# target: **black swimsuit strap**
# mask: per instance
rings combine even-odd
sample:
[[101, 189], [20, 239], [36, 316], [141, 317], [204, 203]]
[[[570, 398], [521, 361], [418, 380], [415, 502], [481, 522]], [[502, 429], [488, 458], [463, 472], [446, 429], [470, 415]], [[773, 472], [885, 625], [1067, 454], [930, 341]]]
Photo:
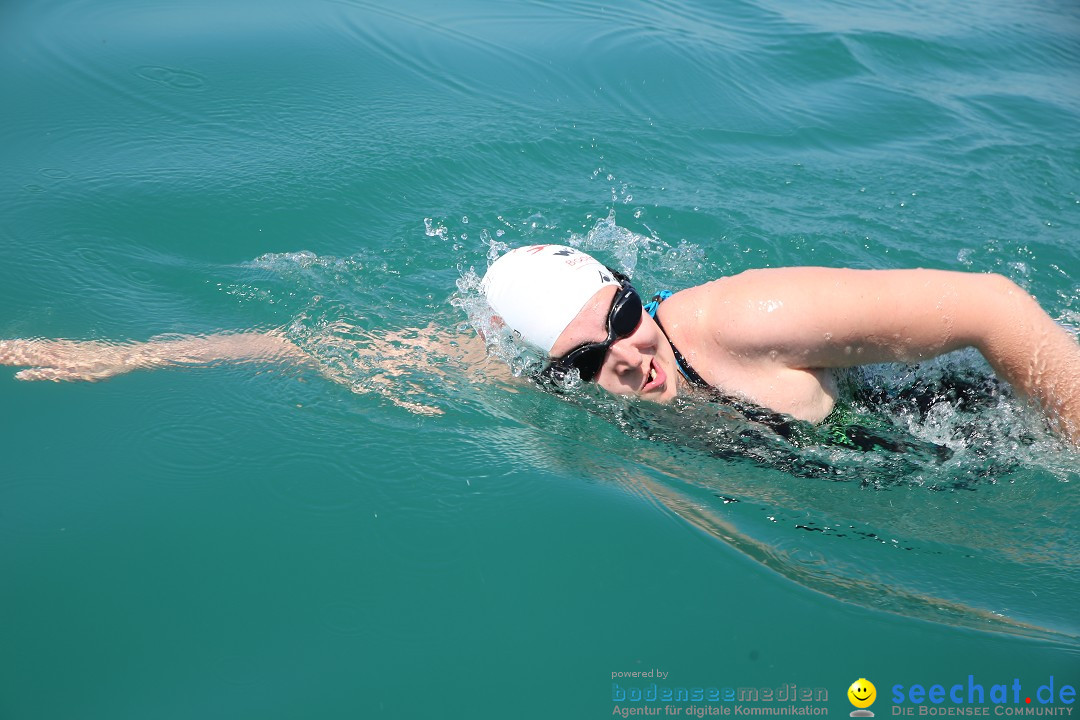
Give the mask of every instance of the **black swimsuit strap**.
[[671, 349], [675, 357], [678, 368], [690, 383], [702, 388], [715, 389], [696, 372], [673, 343], [656, 315], [652, 317], [668, 342]]

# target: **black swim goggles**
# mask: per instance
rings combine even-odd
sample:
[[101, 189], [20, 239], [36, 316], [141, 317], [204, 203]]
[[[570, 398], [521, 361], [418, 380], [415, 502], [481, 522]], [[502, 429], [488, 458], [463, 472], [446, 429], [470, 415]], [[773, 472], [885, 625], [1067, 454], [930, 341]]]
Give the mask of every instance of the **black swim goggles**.
[[541, 375], [556, 381], [561, 381], [570, 370], [577, 369], [583, 382], [592, 382], [600, 371], [610, 347], [618, 340], [631, 335], [639, 325], [643, 311], [641, 298], [625, 277], [620, 275], [621, 287], [616, 293], [607, 316], [607, 338], [601, 342], [584, 343], [562, 356], [552, 360]]

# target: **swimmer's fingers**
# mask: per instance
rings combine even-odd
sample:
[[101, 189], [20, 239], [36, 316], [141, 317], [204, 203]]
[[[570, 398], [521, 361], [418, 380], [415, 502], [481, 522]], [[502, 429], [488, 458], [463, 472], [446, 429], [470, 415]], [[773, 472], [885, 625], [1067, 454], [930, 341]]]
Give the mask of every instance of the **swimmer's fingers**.
[[51, 381], [58, 382], [79, 380], [78, 374], [72, 371], [53, 368], [30, 368], [16, 372], [14, 377], [18, 380], [25, 381]]
[[103, 369], [92, 371], [82, 371], [51, 367], [38, 367], [18, 371], [14, 376], [17, 380], [28, 381], [77, 382], [79, 381], [94, 382], [111, 377], [120, 371], [115, 369]]

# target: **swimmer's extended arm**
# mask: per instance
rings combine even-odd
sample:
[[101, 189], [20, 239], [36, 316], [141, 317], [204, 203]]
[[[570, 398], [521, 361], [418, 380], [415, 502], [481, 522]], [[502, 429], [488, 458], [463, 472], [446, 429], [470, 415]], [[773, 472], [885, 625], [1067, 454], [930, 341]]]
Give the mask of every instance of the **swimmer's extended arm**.
[[186, 336], [142, 342], [114, 343], [99, 341], [84, 341], [37, 339], [0, 340], [0, 365], [28, 366], [14, 375], [19, 380], [96, 381], [134, 370], [179, 366], [203, 366], [223, 362], [262, 362], [305, 361], [310, 359], [298, 347], [277, 331], [222, 333], [205, 336]]
[[483, 344], [471, 334], [450, 333], [432, 323], [426, 327], [387, 331], [377, 335], [339, 322], [333, 333], [305, 351], [279, 331], [217, 333], [204, 336], [184, 336], [123, 343], [53, 339], [26, 339], [0, 340], [0, 365], [28, 367], [14, 374], [18, 380], [97, 381], [134, 370], [170, 367], [202, 367], [225, 363], [284, 363], [309, 365], [328, 379], [346, 385], [354, 393], [375, 392], [408, 411], [423, 415], [441, 414], [443, 410], [412, 398], [419, 390], [410, 379], [410, 371], [420, 370], [441, 376], [460, 376], [466, 367], [477, 367], [488, 377], [509, 377], [501, 363], [493, 363]]
[[709, 308], [722, 332], [722, 344], [732, 351], [797, 368], [845, 367], [880, 362], [916, 362], [964, 347], [976, 347], [999, 375], [1021, 393], [1035, 400], [1073, 443], [1080, 444], [1080, 348], [1075, 337], [1055, 323], [1028, 293], [1011, 281], [998, 275], [922, 270], [865, 271], [821, 268], [787, 268], [752, 271], [709, 285]]

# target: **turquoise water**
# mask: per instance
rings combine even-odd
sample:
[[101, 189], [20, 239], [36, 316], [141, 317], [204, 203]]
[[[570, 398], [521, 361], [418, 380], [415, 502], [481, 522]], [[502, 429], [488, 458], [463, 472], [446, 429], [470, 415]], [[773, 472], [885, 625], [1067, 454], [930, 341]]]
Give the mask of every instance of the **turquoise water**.
[[[164, 334], [283, 328], [323, 369], [247, 365], [132, 373], [101, 384], [24, 383], [0, 377], [5, 468], [0, 481], [0, 718], [373, 717], [612, 717], [612, 673], [661, 668], [674, 686], [827, 687], [832, 717], [851, 711], [844, 692], [860, 676], [878, 684], [877, 716], [887, 715], [892, 684], [1021, 681], [1025, 688], [1080, 681], [1079, 460], [1007, 393], [990, 393], [977, 408], [868, 408], [917, 441], [949, 447], [950, 460], [737, 441], [708, 408], [646, 409], [592, 397], [553, 398], [461, 357], [476, 277], [502, 246], [552, 240], [580, 245], [632, 273], [641, 288], [682, 287], [748, 268], [796, 264], [963, 269], [1004, 273], [1024, 286], [1063, 324], [1080, 323], [1080, 9], [1072, 2], [624, 2], [156, 2], [152, 0], [7, 2], [0, 11], [0, 204], [0, 337], [141, 340]], [[978, 356], [964, 354], [919, 368], [872, 368], [852, 381], [880, 392], [958, 375], [984, 382], [988, 371]]]

